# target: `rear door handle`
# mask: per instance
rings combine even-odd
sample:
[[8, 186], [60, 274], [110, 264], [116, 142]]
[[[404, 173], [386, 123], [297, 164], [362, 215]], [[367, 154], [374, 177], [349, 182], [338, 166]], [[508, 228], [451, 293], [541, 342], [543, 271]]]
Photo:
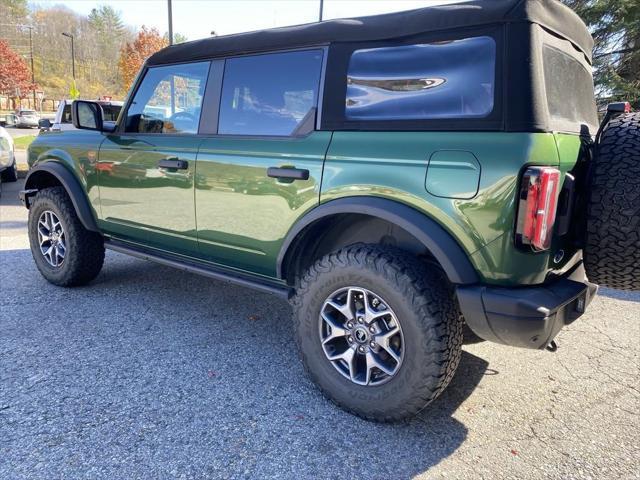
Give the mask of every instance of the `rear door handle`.
[[184, 160], [181, 160], [176, 157], [171, 157], [169, 158], [163, 159], [158, 162], [158, 167], [160, 168], [175, 169], [179, 169], [184, 170], [188, 169], [188, 161]]
[[267, 176], [273, 178], [285, 179], [300, 180], [309, 180], [309, 170], [305, 169], [299, 169], [291, 167], [269, 167], [267, 170]]

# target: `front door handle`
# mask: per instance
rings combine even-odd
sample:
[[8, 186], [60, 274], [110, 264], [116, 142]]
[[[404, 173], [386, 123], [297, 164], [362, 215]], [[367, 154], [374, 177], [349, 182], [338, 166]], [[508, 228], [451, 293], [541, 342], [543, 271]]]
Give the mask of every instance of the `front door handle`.
[[184, 170], [188, 169], [188, 161], [184, 160], [181, 160], [176, 157], [172, 157], [163, 159], [158, 162], [158, 167], [160, 168], [175, 169]]
[[283, 179], [300, 180], [309, 180], [309, 170], [305, 169], [299, 169], [291, 167], [269, 167], [267, 170], [267, 176], [273, 178]]

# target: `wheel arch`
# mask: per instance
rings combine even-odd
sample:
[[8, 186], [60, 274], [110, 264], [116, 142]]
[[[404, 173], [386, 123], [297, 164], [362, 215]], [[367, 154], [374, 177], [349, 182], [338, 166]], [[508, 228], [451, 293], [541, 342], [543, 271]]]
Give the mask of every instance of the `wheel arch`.
[[100, 232], [91, 206], [84, 190], [76, 176], [60, 163], [53, 161], [49, 161], [41, 163], [32, 169], [27, 176], [25, 182], [25, 206], [29, 207], [29, 197], [34, 194], [40, 189], [53, 186], [61, 186], [65, 189], [71, 200], [77, 215], [84, 227], [88, 230], [96, 232]]
[[282, 245], [277, 258], [277, 277], [291, 283], [296, 269], [296, 259], [304, 250], [310, 239], [317, 238], [317, 233], [324, 232], [324, 227], [329, 228], [333, 220], [345, 215], [356, 215], [369, 217], [375, 220], [383, 221], [407, 233], [417, 242], [440, 264], [450, 281], [455, 284], [473, 284], [480, 280], [467, 254], [455, 239], [438, 223], [423, 213], [405, 204], [393, 200], [377, 197], [354, 196], [330, 201], [315, 208], [302, 217], [290, 230]]

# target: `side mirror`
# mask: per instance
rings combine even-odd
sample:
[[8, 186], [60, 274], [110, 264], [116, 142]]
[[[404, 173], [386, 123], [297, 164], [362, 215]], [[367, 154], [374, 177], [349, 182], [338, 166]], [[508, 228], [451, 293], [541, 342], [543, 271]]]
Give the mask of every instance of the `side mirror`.
[[102, 107], [96, 102], [77, 100], [72, 103], [72, 121], [75, 128], [80, 129], [103, 131], [103, 114]]
[[40, 119], [38, 123], [39, 128], [42, 130], [49, 130], [52, 126], [53, 125], [49, 119]]

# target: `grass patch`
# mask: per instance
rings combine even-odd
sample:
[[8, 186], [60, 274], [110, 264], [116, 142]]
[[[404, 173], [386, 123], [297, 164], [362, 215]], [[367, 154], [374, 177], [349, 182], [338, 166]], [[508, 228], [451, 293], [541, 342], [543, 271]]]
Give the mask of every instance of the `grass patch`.
[[27, 148], [35, 138], [35, 135], [29, 135], [27, 136], [22, 136], [14, 139], [15, 150], [26, 150]]

